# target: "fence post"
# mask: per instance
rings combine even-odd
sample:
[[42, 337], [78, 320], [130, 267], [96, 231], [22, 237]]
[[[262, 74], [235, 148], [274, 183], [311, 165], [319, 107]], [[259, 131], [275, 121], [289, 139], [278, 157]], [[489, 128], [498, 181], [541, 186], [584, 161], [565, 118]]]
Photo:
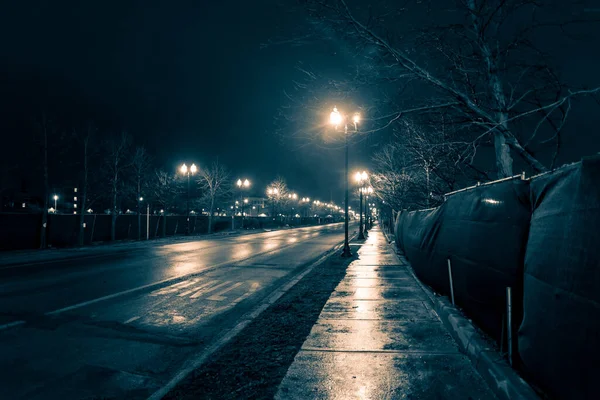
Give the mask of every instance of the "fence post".
[[455, 300], [453, 286], [453, 280], [451, 266], [451, 262], [449, 258], [447, 260], [448, 267], [449, 279], [451, 295], [452, 304], [455, 305]]
[[506, 312], [507, 318], [507, 338], [508, 356], [511, 367], [513, 364], [512, 349], [513, 351], [512, 342], [512, 296], [511, 287], [506, 287], [506, 298], [507, 314]]
[[149, 203], [147, 206], [147, 210], [146, 221], [147, 225], [146, 240], [149, 240], [149, 233], [150, 225], [149, 227], [150, 221], [150, 217], [149, 210], [150, 212]]

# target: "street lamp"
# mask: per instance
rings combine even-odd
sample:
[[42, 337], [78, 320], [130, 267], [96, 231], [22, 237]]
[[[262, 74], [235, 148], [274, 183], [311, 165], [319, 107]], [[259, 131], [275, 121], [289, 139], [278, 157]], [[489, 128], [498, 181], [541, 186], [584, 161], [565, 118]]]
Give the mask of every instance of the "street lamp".
[[54, 212], [57, 213], [57, 201], [59, 197], [59, 196], [55, 194], [53, 197], [55, 205], [54, 203]]
[[[244, 215], [244, 205], [243, 207], [244, 202], [242, 199], [242, 191], [243, 189], [247, 189], [249, 188], [251, 184], [249, 180], [247, 179], [241, 180], [243, 179], [238, 179], [236, 183], [236, 185], [240, 191], [240, 201], [242, 217], [242, 230], [244, 227], [245, 218]], [[247, 203], [247, 198], [245, 202]]]
[[369, 229], [373, 226], [371, 226], [369, 210], [369, 199], [373, 192], [373, 189], [370, 185], [369, 187], [365, 187], [364, 191], [366, 196], [365, 203], [365, 223], [364, 230], [365, 234], [368, 234], [368, 227]]
[[190, 193], [190, 175], [197, 173], [197, 167], [193, 164], [188, 168], [185, 163], [180, 167], [180, 171], [183, 175], [187, 175], [187, 190], [186, 213], [186, 227], [185, 234], [188, 235], [190, 234], [190, 225], [189, 211]]
[[279, 193], [279, 189], [277, 188], [268, 188], [267, 191], [268, 197], [272, 198], [271, 199], [272, 205], [272, 214], [271, 212], [274, 221], [275, 217], [275, 197], [277, 197]]
[[[345, 205], [344, 203], [345, 211], [344, 218], [345, 216], [344, 227], [345, 235], [344, 248], [342, 254], [343, 257], [351, 257], [352, 255], [349, 245], [348, 234], [348, 229], [349, 217], [348, 210], [349, 194], [348, 190], [350, 178], [348, 168], [348, 126], [343, 115], [338, 110], [335, 106], [330, 115], [330, 123], [335, 126], [336, 130], [343, 122], [344, 124], [345, 152]], [[360, 121], [360, 115], [357, 113], [353, 115], [352, 120], [356, 133], [358, 130], [358, 124]]]
[[291, 226], [293, 219], [293, 201], [297, 200], [298, 197], [296, 193], [291, 193], [287, 195], [290, 201], [290, 226]]
[[365, 240], [363, 228], [363, 195], [364, 189], [363, 184], [368, 178], [368, 174], [364, 171], [355, 173], [355, 179], [359, 185], [359, 194], [360, 198], [359, 209], [360, 220], [359, 227], [359, 234], [358, 239]]

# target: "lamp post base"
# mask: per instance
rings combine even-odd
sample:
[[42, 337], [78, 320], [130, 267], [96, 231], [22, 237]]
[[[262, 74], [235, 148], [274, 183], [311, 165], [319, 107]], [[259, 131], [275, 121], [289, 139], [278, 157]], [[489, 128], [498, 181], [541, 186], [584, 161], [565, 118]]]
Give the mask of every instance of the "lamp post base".
[[365, 238], [364, 233], [362, 227], [359, 232], [359, 234], [357, 238], [359, 240], [364, 240]]
[[345, 243], [341, 257], [348, 258], [353, 256], [348, 243]]

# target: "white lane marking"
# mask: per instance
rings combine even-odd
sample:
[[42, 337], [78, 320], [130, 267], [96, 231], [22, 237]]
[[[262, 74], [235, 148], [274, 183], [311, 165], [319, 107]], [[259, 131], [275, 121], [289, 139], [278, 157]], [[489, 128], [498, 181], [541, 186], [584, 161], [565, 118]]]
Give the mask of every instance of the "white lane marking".
[[135, 321], [136, 320], [142, 317], [139, 316], [135, 316], [131, 318], [124, 322], [124, 324], [128, 324]]
[[234, 305], [242, 301], [253, 294], [259, 289], [257, 288], [251, 288], [249, 291], [235, 299], [230, 303], [233, 305]]
[[189, 286], [194, 284], [198, 282], [198, 280], [192, 279], [194, 280], [186, 281], [177, 284], [168, 286], [164, 288], [154, 291], [149, 295], [154, 296], [170, 293], [175, 292], [181, 289]]
[[203, 284], [199, 285], [179, 294], [178, 295], [178, 296], [183, 297], [187, 296], [201, 289], [205, 289], [206, 288], [214, 285], [218, 283], [220, 281], [216, 280], [209, 280]]
[[190, 298], [196, 298], [202, 296], [202, 295], [210, 293], [221, 287], [228, 285], [232, 283], [231, 281], [226, 281], [222, 283], [206, 290], [203, 289], [193, 294]]
[[217, 301], [221, 301], [225, 299], [227, 297], [223, 297], [222, 295], [242, 285], [244, 283], [242, 282], [238, 282], [230, 287], [213, 295], [213, 296], [206, 298], [209, 300]]
[[0, 326], [0, 331], [6, 329], [16, 326], [21, 325], [25, 323], [25, 321], [21, 320], [17, 321], [1, 325]]

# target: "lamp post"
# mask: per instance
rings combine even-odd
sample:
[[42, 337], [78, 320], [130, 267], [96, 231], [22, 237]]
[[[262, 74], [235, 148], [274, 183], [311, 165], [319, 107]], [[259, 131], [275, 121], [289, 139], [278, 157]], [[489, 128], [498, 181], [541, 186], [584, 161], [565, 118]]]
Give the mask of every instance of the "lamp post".
[[53, 212], [57, 213], [57, 201], [59, 197], [59, 196], [55, 194], [53, 197], [54, 203], [54, 209], [55, 211]]
[[293, 220], [293, 202], [298, 199], [296, 198], [298, 197], [296, 193], [291, 193], [287, 195], [290, 202], [290, 221], [289, 223], [291, 227]]
[[369, 210], [369, 203], [370, 197], [373, 193], [373, 189], [370, 185], [369, 187], [365, 187], [365, 193], [366, 197], [365, 202], [365, 226], [364, 230], [365, 234], [368, 234], [368, 229], [372, 228], [371, 227], [370, 217]]
[[245, 221], [244, 214], [244, 203], [242, 194], [242, 190], [247, 189], [249, 188], [251, 184], [249, 180], [247, 179], [241, 180], [243, 179], [238, 179], [236, 183], [236, 185], [240, 191], [240, 203], [242, 218], [242, 230], [244, 227], [244, 219]]
[[364, 240], [365, 239], [363, 227], [363, 195], [364, 189], [363, 184], [368, 178], [368, 174], [364, 171], [355, 173], [355, 179], [359, 185], [359, 198], [360, 196], [359, 209], [360, 220], [359, 227], [359, 234], [358, 239]]
[[[349, 185], [348, 156], [348, 124], [340, 112], [339, 112], [335, 106], [330, 115], [330, 122], [337, 129], [341, 123], [344, 123], [345, 154], [345, 199], [344, 206], [345, 212], [344, 216], [345, 218], [344, 227], [345, 235], [344, 248], [342, 253], [342, 257], [351, 257], [352, 255], [349, 245], [348, 234], [348, 228], [349, 218], [348, 211], [349, 193], [348, 189]], [[354, 114], [352, 120], [356, 133], [358, 130], [358, 124], [360, 120], [359, 114]]]
[[310, 201], [310, 198], [306, 197], [305, 197], [301, 199], [301, 200], [305, 207], [305, 211], [304, 213], [306, 218], [308, 215], [308, 206], [307, 206]]
[[183, 175], [187, 175], [187, 190], [186, 213], [186, 227], [185, 234], [188, 235], [190, 234], [190, 222], [189, 213], [190, 191], [190, 175], [196, 174], [197, 168], [194, 163], [188, 168], [185, 163], [180, 167], [180, 171]]
[[138, 216], [137, 220], [138, 218], [138, 240], [141, 240], [141, 206], [143, 199], [143, 198], [141, 195], [138, 199], [137, 207], [138, 209], [137, 216]]

